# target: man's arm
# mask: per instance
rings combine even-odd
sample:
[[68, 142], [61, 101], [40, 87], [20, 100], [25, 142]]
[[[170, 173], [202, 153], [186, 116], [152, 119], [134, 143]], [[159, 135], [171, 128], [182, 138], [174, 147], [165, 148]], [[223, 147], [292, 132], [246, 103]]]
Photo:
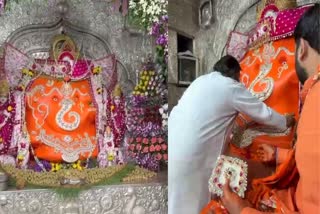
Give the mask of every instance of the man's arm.
[[243, 113], [247, 115], [253, 119], [253, 120], [262, 124], [274, 127], [284, 131], [287, 127], [287, 120], [285, 116], [281, 115], [275, 111], [270, 108], [264, 103], [257, 98], [252, 95], [245, 87], [239, 84], [233, 90], [232, 103], [236, 111]]

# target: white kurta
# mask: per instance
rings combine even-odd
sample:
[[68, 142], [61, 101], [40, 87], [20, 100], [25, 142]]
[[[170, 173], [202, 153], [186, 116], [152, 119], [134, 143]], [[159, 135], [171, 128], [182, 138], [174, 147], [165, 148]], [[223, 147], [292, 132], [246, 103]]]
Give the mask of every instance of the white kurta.
[[285, 117], [277, 113], [253, 96], [242, 84], [223, 76], [218, 72], [210, 72], [212, 73], [197, 78], [188, 88], [179, 101], [178, 105], [174, 107], [169, 117], [168, 132], [169, 154], [168, 180], [169, 190], [169, 214], [198, 214], [201, 210], [208, 202], [210, 198], [210, 194], [208, 188], [208, 181], [217, 158], [223, 150], [225, 139], [232, 126], [236, 116], [240, 112], [249, 116], [254, 120], [263, 124], [273, 126], [283, 130], [286, 129], [286, 121]]

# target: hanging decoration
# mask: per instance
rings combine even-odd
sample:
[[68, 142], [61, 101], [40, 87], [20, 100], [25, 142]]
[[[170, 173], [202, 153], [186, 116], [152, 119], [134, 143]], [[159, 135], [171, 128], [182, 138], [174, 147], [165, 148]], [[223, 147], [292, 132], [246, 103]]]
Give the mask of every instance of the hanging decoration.
[[292, 9], [288, 9], [279, 11], [278, 7], [274, 4], [269, 4], [271, 5], [266, 6], [262, 12], [259, 22], [250, 31], [245, 33], [241, 33], [234, 31], [230, 33], [227, 46], [227, 53], [235, 57], [239, 62], [243, 59], [247, 51], [255, 49], [261, 47], [262, 45], [272, 41], [276, 41], [282, 39], [292, 36], [296, 25], [301, 17], [305, 11], [309, 9], [313, 5], [307, 5]]
[[167, 79], [167, 74], [168, 54], [168, 17], [167, 15], [163, 15], [159, 20], [153, 23], [150, 33], [155, 39], [156, 41], [156, 63], [161, 66], [163, 74], [164, 74]]

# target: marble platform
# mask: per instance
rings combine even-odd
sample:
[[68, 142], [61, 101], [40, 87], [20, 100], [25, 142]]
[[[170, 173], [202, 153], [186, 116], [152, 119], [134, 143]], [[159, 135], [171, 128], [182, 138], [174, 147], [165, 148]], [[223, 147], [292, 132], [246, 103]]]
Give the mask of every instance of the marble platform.
[[0, 214], [166, 214], [168, 208], [167, 203], [168, 199], [167, 192], [167, 174], [164, 172], [158, 174], [158, 176], [148, 182], [134, 183], [125, 183], [120, 185], [100, 186], [81, 192], [77, 198], [68, 199], [64, 199], [52, 190], [42, 189], [10, 190], [0, 192]]

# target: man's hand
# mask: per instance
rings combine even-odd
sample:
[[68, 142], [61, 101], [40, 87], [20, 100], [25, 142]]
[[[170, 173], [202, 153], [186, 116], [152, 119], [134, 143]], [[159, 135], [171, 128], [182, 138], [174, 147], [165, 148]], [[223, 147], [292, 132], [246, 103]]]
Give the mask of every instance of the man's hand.
[[296, 122], [294, 113], [289, 113], [291, 114], [285, 114], [286, 120], [286, 124], [287, 128], [293, 127], [294, 126]]
[[226, 183], [223, 187], [223, 196], [221, 199], [222, 202], [224, 207], [227, 209], [230, 214], [240, 214], [243, 208], [244, 209], [246, 207], [251, 207], [250, 203], [247, 201], [242, 199], [235, 193], [230, 189], [230, 180], [228, 179], [227, 178]]
[[258, 146], [257, 152], [256, 152], [259, 159], [263, 162], [274, 162], [276, 159], [276, 148], [270, 145], [266, 144], [262, 144]]

